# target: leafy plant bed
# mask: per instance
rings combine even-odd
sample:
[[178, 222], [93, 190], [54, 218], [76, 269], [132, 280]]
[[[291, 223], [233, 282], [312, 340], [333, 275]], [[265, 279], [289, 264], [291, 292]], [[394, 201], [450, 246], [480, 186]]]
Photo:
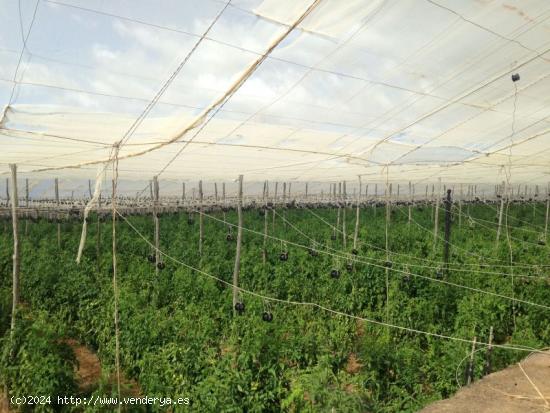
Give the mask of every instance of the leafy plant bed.
[[[494, 343], [542, 347], [550, 343], [549, 313], [546, 309], [434, 281], [433, 279], [536, 303], [550, 303], [547, 261], [548, 247], [537, 243], [538, 233], [527, 233], [529, 243], [520, 241], [525, 234], [520, 228], [510, 229], [515, 264], [512, 283], [506, 240], [495, 247], [495, 232], [463, 218], [462, 226], [453, 223], [449, 272], [442, 271], [442, 240], [434, 247], [431, 208], [413, 209], [414, 222], [408, 225], [408, 206], [396, 207], [389, 226], [389, 261], [385, 249], [385, 215], [370, 207], [362, 209], [356, 255], [349, 239], [344, 249], [341, 234], [332, 241], [337, 209], [317, 208], [314, 216], [306, 209], [287, 209], [284, 216], [295, 228], [276, 218], [274, 225], [269, 219], [266, 264], [262, 260], [264, 220], [255, 210], [244, 211], [244, 225], [243, 238], [240, 285], [245, 310], [235, 317], [230, 287], [176, 262], [172, 258], [231, 283], [236, 243], [225, 240], [228, 230], [219, 211], [204, 216], [203, 257], [198, 254], [199, 226], [187, 224], [187, 213], [160, 217], [160, 245], [164, 269], [158, 272], [148, 259], [152, 249], [122, 219], [117, 222], [117, 233], [121, 367], [127, 380], [138, 383], [140, 393], [152, 397], [189, 397], [195, 411], [331, 411], [415, 411], [434, 400], [447, 397], [457, 390], [455, 368], [471, 349], [470, 344], [394, 329], [331, 313], [308, 305], [290, 305], [247, 294], [244, 289], [271, 298], [301, 303], [315, 303], [338, 312], [418, 330], [487, 343], [491, 325], [494, 330]], [[79, 222], [63, 224], [63, 250], [58, 250], [56, 225], [40, 220], [29, 224], [27, 237], [22, 236], [21, 295], [32, 311], [33, 320], [20, 319], [17, 336], [27, 364], [3, 358], [2, 377], [9, 379], [10, 392], [78, 392], [78, 376], [63, 339], [73, 337], [100, 358], [104, 372], [95, 392], [115, 393], [111, 378], [115, 362], [110, 219], [102, 223], [99, 267], [96, 261], [96, 227], [90, 226], [81, 265], [74, 263], [81, 229]], [[3, 355], [9, 353], [9, 318], [11, 286], [11, 235], [8, 229], [0, 234], [0, 295]], [[498, 370], [524, 357], [525, 353], [494, 348], [492, 366]], [[128, 218], [141, 234], [153, 241], [153, 225], [149, 216], [137, 216]], [[470, 213], [475, 219], [492, 220], [496, 211], [490, 206], [469, 205]], [[532, 221], [530, 205], [511, 205], [510, 216]], [[474, 376], [480, 378], [486, 350], [476, 352]], [[542, 210], [530, 224], [541, 229], [545, 220]], [[354, 213], [346, 213], [346, 228], [354, 228]], [[236, 224], [236, 211], [225, 212], [228, 223]], [[48, 365], [48, 382], [40, 370]], [[311, 256], [312, 244], [317, 254]]]

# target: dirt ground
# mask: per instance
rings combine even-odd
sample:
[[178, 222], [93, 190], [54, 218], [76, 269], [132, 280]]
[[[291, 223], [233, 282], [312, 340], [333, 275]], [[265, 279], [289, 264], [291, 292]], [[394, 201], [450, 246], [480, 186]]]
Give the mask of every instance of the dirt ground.
[[[98, 356], [87, 347], [82, 345], [77, 341], [73, 339], [68, 339], [63, 341], [71, 347], [77, 360], [76, 379], [81, 392], [86, 393], [94, 390], [101, 378], [101, 364]], [[121, 376], [121, 381], [122, 393], [127, 396], [139, 396], [140, 392], [139, 385], [133, 381]], [[4, 392], [0, 390], [0, 413], [10, 413], [13, 411], [9, 409], [9, 404]], [[116, 379], [114, 377], [110, 379], [111, 385], [114, 385]]]
[[420, 413], [529, 413], [550, 412], [550, 351], [539, 354], [535, 354], [520, 362], [521, 367], [517, 363], [501, 371], [491, 374], [467, 387], [462, 388], [451, 398], [433, 403], [422, 410]]
[[99, 381], [101, 377], [101, 365], [98, 356], [85, 346], [81, 345], [77, 340], [69, 339], [65, 341], [72, 349], [77, 361], [76, 379], [80, 390], [85, 392], [91, 390]]
[[[539, 354], [535, 354], [525, 359], [519, 364], [515, 364], [501, 371], [491, 374], [467, 387], [462, 388], [452, 398], [436, 402], [424, 408], [420, 413], [550, 413], [550, 351]], [[98, 382], [101, 376], [101, 366], [97, 355], [74, 340], [67, 340], [67, 344], [71, 346], [78, 361], [77, 378], [81, 391], [91, 390]], [[0, 413], [11, 413], [4, 395], [0, 393]], [[133, 388], [130, 393], [139, 394], [139, 385], [123, 379], [123, 387]]]
[[5, 396], [4, 392], [2, 390], [2, 393], [0, 393], [0, 413], [10, 413], [9, 405], [8, 401]]

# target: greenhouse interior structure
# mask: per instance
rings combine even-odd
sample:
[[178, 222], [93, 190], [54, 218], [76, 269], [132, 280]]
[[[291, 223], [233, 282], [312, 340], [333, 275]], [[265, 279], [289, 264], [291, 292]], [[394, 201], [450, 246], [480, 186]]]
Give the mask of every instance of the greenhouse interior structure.
[[0, 0], [0, 412], [493, 412], [549, 412], [550, 399], [550, 1], [537, 0]]

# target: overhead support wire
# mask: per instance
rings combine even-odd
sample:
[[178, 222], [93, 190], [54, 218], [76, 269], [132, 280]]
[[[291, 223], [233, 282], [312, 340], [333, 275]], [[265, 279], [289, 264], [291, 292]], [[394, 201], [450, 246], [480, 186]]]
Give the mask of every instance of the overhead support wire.
[[[265, 300], [287, 305], [312, 307], [328, 313], [366, 322], [372, 324], [380, 325], [402, 331], [465, 343], [473, 344], [472, 340], [465, 339], [457, 337], [401, 326], [384, 322], [339, 311], [314, 302], [303, 302], [291, 300], [287, 300], [273, 297], [262, 294], [240, 287], [202, 270], [185, 263], [163, 251], [159, 251], [163, 256], [180, 265], [206, 277], [214, 280], [228, 287], [237, 288], [239, 292]], [[517, 351], [542, 353], [544, 351], [528, 347], [516, 345], [511, 345], [477, 342], [478, 345]], [[139, 237], [151, 247], [155, 246], [123, 215], [117, 211], [117, 213]]]
[[[310, 5], [291, 26], [274, 41], [259, 58], [254, 61], [223, 95], [218, 98], [206, 108], [190, 123], [177, 133], [167, 140], [143, 150], [119, 156], [118, 159], [123, 160], [143, 155], [157, 150], [178, 141], [190, 131], [202, 125], [203, 128], [224, 105], [233, 94], [245, 83], [261, 64], [270, 54], [317, 6], [323, 0], [314, 0]], [[121, 145], [127, 140], [139, 125], [144, 117], [148, 114], [152, 107], [181, 69], [190, 56], [189, 53], [178, 68], [153, 99], [150, 106], [149, 104], [123, 137]], [[105, 160], [95, 160], [72, 165], [67, 165], [59, 167], [49, 167], [34, 171], [36, 172], [72, 168], [96, 164], [105, 162]], [[185, 144], [180, 150], [157, 175], [158, 176], [172, 163], [187, 146], [189, 144]], [[199, 41], [192, 50], [193, 52], [201, 41]], [[212, 27], [215, 22], [213, 22], [207, 31]], [[210, 115], [214, 112], [213, 116]]]
[[40, 0], [36, 0], [36, 2], [33, 13], [30, 25], [28, 30], [26, 36], [23, 36], [23, 23], [21, 13], [21, 0], [19, 0], [18, 4], [22, 37], [23, 44], [16, 67], [13, 78], [13, 83], [8, 104], [4, 108], [2, 112], [0, 119], [0, 129], [2, 129], [5, 121], [6, 114], [12, 104], [17, 83], [16, 83], [18, 74], [25, 50], [27, 50], [27, 42], [30, 36], [32, 29], [34, 25]]

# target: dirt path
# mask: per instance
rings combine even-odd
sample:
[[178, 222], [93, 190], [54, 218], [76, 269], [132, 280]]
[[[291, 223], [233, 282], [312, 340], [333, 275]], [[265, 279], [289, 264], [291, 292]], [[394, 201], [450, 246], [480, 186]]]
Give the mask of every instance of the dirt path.
[[10, 413], [9, 405], [8, 401], [5, 396], [5, 395], [2, 390], [2, 392], [0, 392], [0, 413]]
[[77, 361], [76, 379], [80, 390], [83, 392], [88, 392], [93, 390], [95, 386], [97, 386], [101, 378], [101, 364], [98, 356], [85, 346], [82, 345], [77, 341], [73, 339], [68, 339], [64, 342], [71, 347]]
[[[80, 393], [89, 393], [95, 390], [99, 384], [102, 376], [101, 364], [98, 356], [87, 347], [81, 344], [77, 341], [73, 339], [67, 339], [63, 341], [72, 349], [77, 361], [76, 378]], [[137, 383], [124, 377], [121, 377], [121, 393], [125, 396], [139, 396], [141, 391]], [[9, 404], [2, 390], [0, 393], [0, 413], [12, 413], [13, 411], [9, 408]], [[116, 386], [116, 379], [112, 376], [109, 381], [111, 386]]]
[[[83, 393], [88, 393], [94, 390], [99, 384], [102, 375], [101, 364], [98, 356], [87, 347], [82, 345], [77, 341], [73, 339], [68, 339], [64, 342], [71, 347], [76, 358], [77, 362], [76, 379], [79, 389]], [[139, 385], [134, 381], [121, 376], [121, 393], [125, 396], [139, 396], [140, 392]], [[116, 386], [116, 378], [112, 376], [109, 380], [111, 386]]]
[[489, 375], [468, 387], [462, 388], [452, 398], [436, 402], [421, 410], [422, 413], [527, 413], [550, 413], [550, 351], [542, 354], [536, 354], [521, 361], [521, 368], [517, 363], [501, 371]]

